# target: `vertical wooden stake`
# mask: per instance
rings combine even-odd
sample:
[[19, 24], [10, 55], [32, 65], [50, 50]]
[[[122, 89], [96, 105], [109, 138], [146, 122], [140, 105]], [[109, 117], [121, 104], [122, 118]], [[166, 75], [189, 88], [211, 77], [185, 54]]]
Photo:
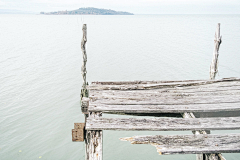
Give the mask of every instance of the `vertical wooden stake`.
[[[212, 62], [210, 66], [210, 79], [213, 80], [214, 80], [218, 71], [218, 61], [219, 51], [220, 45], [222, 41], [222, 36], [220, 36], [220, 23], [218, 23], [217, 26], [215, 34], [214, 45], [214, 49]], [[225, 160], [225, 159], [222, 155], [221, 153], [217, 153], [215, 154], [204, 154], [205, 158], [205, 159], [210, 160]]]
[[218, 23], [215, 35], [214, 45], [214, 49], [212, 62], [210, 68], [210, 79], [213, 80], [214, 80], [216, 75], [218, 71], [218, 61], [219, 51], [220, 45], [222, 41], [221, 39], [223, 38], [220, 36], [220, 23]]
[[[213, 57], [212, 62], [210, 68], [210, 79], [213, 80], [214, 80], [218, 71], [218, 61], [219, 51], [220, 45], [222, 41], [221, 39], [222, 37], [220, 35], [220, 23], [218, 23], [217, 28], [215, 33], [214, 48]], [[215, 154], [197, 154], [197, 160], [225, 160], [225, 158], [220, 154], [222, 153], [217, 153]], [[204, 131], [201, 132], [203, 133], [201, 133], [197, 131], [196, 130], [195, 134], [208, 134]]]
[[[220, 23], [218, 23], [215, 35], [214, 45], [214, 49], [213, 58], [210, 68], [210, 79], [213, 80], [215, 79], [216, 74], [218, 71], [218, 58], [220, 45], [222, 41], [221, 42], [220, 29]], [[220, 153], [218, 154], [197, 154], [196, 157], [197, 160], [225, 160], [225, 159]], [[195, 117], [193, 113], [187, 113], [187, 112], [182, 114], [183, 118], [195, 118]], [[195, 131], [194, 134], [207, 134], [206, 131]]]
[[[83, 24], [82, 31], [83, 31], [83, 35], [82, 39], [81, 46], [83, 57], [83, 62], [81, 70], [82, 72], [83, 79], [83, 83], [81, 93], [81, 98], [82, 102], [81, 104], [82, 112], [84, 113], [85, 117], [85, 125], [86, 123], [86, 119], [89, 117], [101, 117], [103, 113], [99, 112], [88, 112], [89, 100], [90, 102], [89, 98], [87, 98], [89, 94], [87, 88], [86, 75], [87, 71], [86, 68], [87, 56], [86, 52], [87, 32], [87, 25], [85, 24]], [[87, 130], [85, 133], [85, 160], [102, 160], [102, 130], [90, 131], [92, 130]]]
[[[87, 130], [86, 133], [86, 142], [87, 152], [86, 159], [89, 160], [102, 160], [103, 158], [102, 148], [103, 140], [103, 134], [102, 130], [98, 130], [90, 131], [92, 130]], [[97, 117], [101, 117], [102, 115], [102, 113], [100, 112], [89, 112], [89, 117], [95, 118]]]
[[82, 31], [83, 31], [83, 35], [82, 39], [81, 46], [83, 57], [83, 62], [82, 66], [81, 71], [83, 78], [83, 83], [81, 93], [81, 98], [84, 97], [88, 97], [88, 92], [86, 88], [87, 85], [86, 78], [87, 69], [86, 71], [87, 56], [86, 51], [87, 33], [87, 25], [85, 24], [83, 24]]
[[[222, 41], [221, 39], [222, 37], [220, 35], [220, 23], [218, 23], [217, 28], [215, 33], [214, 48], [213, 57], [212, 62], [210, 68], [210, 79], [213, 80], [214, 80], [218, 71], [218, 61], [219, 51], [220, 45]], [[214, 154], [198, 154], [197, 156], [197, 160], [225, 160], [225, 158], [220, 154], [222, 153], [218, 153]], [[206, 132], [205, 131], [201, 131], [204, 132], [201, 134], [206, 134]], [[197, 132], [196, 134], [198, 134]]]

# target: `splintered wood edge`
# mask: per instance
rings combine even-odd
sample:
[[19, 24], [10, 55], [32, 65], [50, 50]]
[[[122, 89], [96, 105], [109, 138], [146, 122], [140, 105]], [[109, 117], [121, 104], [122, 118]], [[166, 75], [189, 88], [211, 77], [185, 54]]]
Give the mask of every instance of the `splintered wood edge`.
[[133, 138], [134, 137], [123, 137], [125, 138], [120, 138], [121, 141], [128, 141], [132, 142]]
[[[132, 144], [144, 144], [144, 143], [137, 143], [137, 141], [134, 141], [134, 138], [135, 136], [131, 137], [118, 138], [122, 141], [128, 141]], [[161, 149], [163, 148], [160, 148], [158, 144], [154, 143], [145, 143], [147, 144], [149, 144], [155, 147], [156, 147], [157, 151], [159, 154], [160, 155], [162, 155]]]
[[[188, 145], [184, 145], [183, 150], [180, 141], [179, 144], [173, 147], [173, 148], [168, 146], [176, 142], [165, 143], [164, 141], [163, 144], [156, 142], [155, 141], [156, 136], [137, 136], [122, 138], [120, 138], [120, 140], [125, 141], [130, 141], [132, 145], [133, 144], [149, 144], [156, 147], [157, 151], [159, 155], [180, 154], [199, 154], [206, 153], [213, 154], [221, 152], [228, 153], [239, 153], [240, 151], [239, 146], [240, 148], [240, 142], [239, 140], [240, 134], [228, 134], [220, 135], [216, 134], [218, 135], [207, 135], [209, 136], [198, 135], [198, 137], [207, 138], [207, 140], [203, 140], [203, 143], [205, 143], [206, 148], [204, 148], [200, 147], [200, 148], [196, 147], [192, 149], [190, 149]], [[193, 134], [192, 136], [188, 135], [172, 135], [170, 136], [162, 136], [162, 138], [167, 138], [167, 139], [172, 137], [173, 139], [178, 138], [184, 139], [187, 138], [194, 139], [196, 138]], [[197, 138], [195, 143], [195, 141], [192, 142], [197, 146], [197, 141], [200, 139]], [[223, 159], [222, 155], [218, 153], [218, 157], [219, 155], [221, 159]], [[213, 144], [208, 144], [208, 141], [212, 141], [212, 143]], [[148, 138], [153, 138], [153, 140], [149, 140]], [[218, 144], [220, 144], [220, 148], [219, 149]], [[217, 146], [217, 148], [211, 148], [214, 147]], [[237, 141], [233, 139], [238, 139]], [[213, 146], [211, 145], [216, 144]], [[225, 147], [223, 146], [228, 145]]]

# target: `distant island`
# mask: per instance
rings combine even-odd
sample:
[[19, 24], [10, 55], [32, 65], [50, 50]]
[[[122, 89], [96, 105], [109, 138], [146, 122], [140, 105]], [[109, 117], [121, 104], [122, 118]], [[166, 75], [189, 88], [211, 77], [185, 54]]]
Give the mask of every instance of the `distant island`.
[[40, 12], [40, 14], [49, 15], [135, 15], [132, 13], [120, 11], [116, 11], [108, 9], [101, 9], [90, 7], [86, 8], [80, 8], [76, 10], [69, 11], [65, 10], [66, 11], [49, 12]]

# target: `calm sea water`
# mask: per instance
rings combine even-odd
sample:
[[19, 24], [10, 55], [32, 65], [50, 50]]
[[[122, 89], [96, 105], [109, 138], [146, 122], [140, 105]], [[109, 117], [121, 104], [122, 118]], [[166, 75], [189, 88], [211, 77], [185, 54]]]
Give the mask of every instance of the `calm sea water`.
[[[240, 37], [240, 15], [145, 15], [123, 16], [52, 16], [30, 15], [0, 15], [0, 160], [31, 160], [35, 159], [58, 160], [77, 160], [84, 159], [84, 143], [79, 142], [74, 143], [71, 139], [71, 132], [74, 122], [84, 122], [80, 107], [81, 71], [82, 56], [80, 45], [82, 34], [81, 28], [83, 23], [87, 23], [88, 33], [87, 52], [88, 56], [87, 69], [87, 82], [97, 81], [118, 80], [171, 80], [194, 79], [209, 79], [209, 69], [212, 57], [214, 35], [217, 23], [221, 23], [222, 44], [220, 48], [218, 79], [225, 77], [240, 77], [240, 51], [239, 47]], [[132, 145], [128, 142], [122, 142], [118, 138], [139, 135], [170, 134], [191, 134], [191, 132], [140, 132], [104, 131], [103, 148], [104, 160], [155, 160], [159, 159], [166, 160], [189, 160], [195, 159], [195, 155], [179, 155], [159, 156], [155, 148], [150, 145]], [[222, 154], [229, 160], [239, 160], [240, 154]], [[211, 133], [240, 133], [237, 131], [214, 131]]]

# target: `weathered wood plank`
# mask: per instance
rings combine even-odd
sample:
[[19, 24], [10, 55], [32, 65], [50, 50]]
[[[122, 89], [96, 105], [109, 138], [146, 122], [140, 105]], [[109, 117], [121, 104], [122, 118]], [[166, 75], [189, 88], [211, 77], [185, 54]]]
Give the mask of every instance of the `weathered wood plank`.
[[[183, 113], [182, 114], [183, 118], [188, 118], [193, 119], [191, 118], [196, 118], [194, 114], [191, 112], [185, 112]], [[206, 157], [206, 154], [197, 154], [196, 156], [196, 160], [204, 160], [204, 157]], [[207, 134], [207, 132], [203, 130], [201, 131], [192, 131], [192, 133], [197, 135], [202, 133], [203, 134]], [[210, 131], [209, 132], [210, 134]]]
[[162, 131], [168, 131], [193, 130], [229, 130], [240, 129], [240, 117], [229, 117], [227, 118], [196, 118], [192, 119], [172, 118], [151, 118], [147, 119], [143, 118], [87, 118], [86, 126], [86, 130], [141, 130]]
[[173, 117], [180, 118], [183, 116], [179, 113], [131, 113], [115, 112], [106, 112], [104, 113], [111, 114], [125, 115], [138, 116], [143, 116], [147, 117], [145, 116], [158, 117]]
[[226, 86], [219, 86], [207, 85], [203, 87], [195, 86], [197, 87], [183, 87], [177, 88], [163, 89], [143, 90], [132, 90], [128, 91], [112, 90], [101, 90], [103, 91], [95, 90], [91, 90], [90, 93], [89, 97], [93, 98], [110, 97], [145, 97], [152, 97], [159, 96], [157, 97], [174, 96], [203, 96], [222, 95], [233, 95], [236, 93], [240, 92], [240, 86], [240, 82], [238, 82], [239, 85], [231, 85], [227, 84]]
[[[209, 104], [218, 103], [230, 103], [235, 102], [233, 103], [239, 102], [240, 98], [240, 87], [235, 84], [230, 89], [229, 86], [223, 87], [223, 89], [219, 91], [214, 91], [214, 90], [207, 92], [204, 91], [209, 90], [209, 88], [192, 89], [192, 93], [188, 93], [184, 91], [176, 89], [174, 90], [154, 90], [124, 91], [125, 92], [119, 91], [98, 91], [90, 90], [90, 97], [92, 101], [92, 104], [100, 104], [98, 103], [107, 104], [134, 104], [132, 105], [139, 104], [159, 104], [163, 105], [164, 104], [168, 105], [181, 104], [199, 104], [211, 103]], [[219, 89], [219, 86], [211, 87]], [[187, 87], [182, 87], [185, 88]]]
[[106, 105], [102, 104], [96, 105], [90, 105], [89, 107], [89, 111], [96, 112], [101, 112], [99, 111], [106, 113], [110, 112], [113, 113], [175, 113], [194, 112], [211, 112], [230, 111], [240, 111], [240, 102], [238, 103], [224, 103], [218, 104], [220, 103], [214, 104], [202, 104], [182, 105]]
[[93, 84], [87, 87], [87, 89], [92, 90], [136, 90], [153, 89], [166, 88], [181, 87], [192, 86], [196, 86], [210, 84], [222, 82], [240, 81], [240, 79], [238, 78], [228, 78], [230, 79], [212, 80], [201, 81], [185, 82], [179, 82], [169, 83], [151, 84], [137, 84], [131, 85], [133, 84], [127, 85], [95, 85]]
[[[178, 80], [174, 81], [171, 80], [167, 81], [99, 81], [101, 82], [95, 81], [90, 84], [95, 85], [126, 85], [143, 84], [152, 84], [169, 83], [177, 83], [181, 84], [193, 82], [198, 82], [207, 81], [209, 80]], [[239, 78], [231, 77], [229, 78], [224, 78], [218, 81], [234, 81]]]
[[240, 117], [240, 111], [220, 111], [218, 112], [194, 112], [195, 117], [199, 118], [214, 117]]
[[[86, 137], [85, 142], [87, 150], [87, 155], [86, 155], [88, 160], [102, 160], [102, 145], [103, 137], [102, 130], [87, 130], [86, 133]], [[102, 113], [100, 112], [89, 112], [89, 118], [94, 118], [101, 117], [102, 115]]]
[[178, 81], [102, 81], [100, 82], [96, 81], [91, 83], [91, 84], [100, 85], [123, 85], [138, 84], [151, 84], [166, 83], [174, 83], [189, 82], [203, 81], [205, 80], [180, 80]]
[[86, 80], [86, 74], [87, 72], [86, 68], [87, 58], [86, 50], [87, 34], [87, 25], [85, 24], [84, 23], [82, 27], [83, 35], [81, 43], [81, 48], [83, 57], [83, 61], [81, 69], [81, 73], [83, 78], [83, 83], [81, 91], [81, 98], [86, 97], [88, 97], [88, 89], [87, 91], [86, 87], [88, 84]]
[[182, 97], [181, 96], [177, 97], [170, 97], [164, 98], [166, 97], [158, 98], [151, 98], [153, 97], [142, 99], [144, 98], [133, 98], [135, 99], [127, 98], [116, 98], [114, 99], [110, 98], [100, 99], [96, 99], [92, 100], [91, 104], [94, 105], [100, 104], [117, 105], [184, 105], [203, 104], [212, 104], [231, 103], [239, 103], [240, 101], [240, 95], [238, 96], [227, 96], [226, 94], [226, 96], [202, 97], [201, 96], [197, 97], [192, 97], [188, 96]]
[[221, 135], [167, 135], [161, 136], [163, 135], [149, 136], [138, 136], [123, 138], [120, 139], [124, 141], [130, 141], [132, 145], [133, 144], [150, 144], [156, 147], [160, 155], [175, 154], [191, 154], [212, 153], [239, 153], [240, 151], [240, 134], [225, 134]]
[[[213, 80], [214, 80], [218, 69], [217, 70], [218, 66], [218, 51], [221, 43], [220, 32], [220, 23], [218, 23], [217, 30], [215, 34], [215, 52], [213, 58], [212, 63], [210, 67], [210, 79]], [[223, 158], [221, 154], [221, 153], [217, 154], [198, 154], [197, 156], [197, 160], [202, 160], [206, 159], [207, 160], [221, 160]], [[195, 118], [194, 114], [192, 113], [183, 113], [185, 114], [189, 114], [191, 116], [189, 117]], [[201, 132], [196, 131], [195, 134], [201, 134]], [[206, 132], [204, 131], [202, 131], [202, 134], [206, 134]], [[185, 116], [184, 114], [183, 116]]]

